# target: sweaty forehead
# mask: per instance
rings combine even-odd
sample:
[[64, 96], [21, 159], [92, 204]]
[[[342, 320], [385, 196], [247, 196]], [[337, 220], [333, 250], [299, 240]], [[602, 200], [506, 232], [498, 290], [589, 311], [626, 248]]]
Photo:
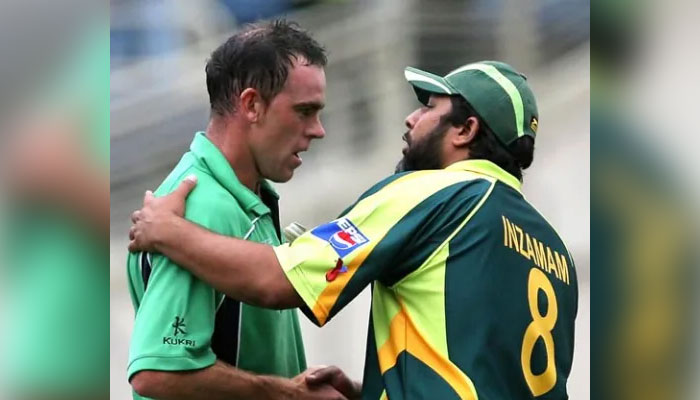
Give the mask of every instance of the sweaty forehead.
[[325, 90], [326, 86], [325, 73], [322, 67], [314, 65], [307, 65], [303, 59], [295, 62], [289, 72], [283, 91], [287, 94], [292, 97], [295, 102], [302, 101], [312, 101], [323, 102], [325, 99]]

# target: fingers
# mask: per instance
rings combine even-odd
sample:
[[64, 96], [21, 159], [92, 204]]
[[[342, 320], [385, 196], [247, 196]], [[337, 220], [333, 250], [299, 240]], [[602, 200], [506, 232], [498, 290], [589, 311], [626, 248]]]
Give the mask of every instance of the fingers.
[[331, 381], [341, 372], [339, 368], [334, 366], [325, 366], [317, 369], [306, 376], [306, 380], [307, 384], [312, 385], [316, 385], [326, 383]]
[[129, 230], [129, 239], [128, 250], [131, 252], [136, 252], [144, 250], [138, 245], [137, 233], [136, 225], [132, 225]]
[[323, 368], [327, 367], [325, 365], [321, 365], [319, 366], [315, 366], [309, 367], [301, 373], [294, 377], [293, 380], [299, 383], [306, 383], [306, 379], [308, 375], [322, 368]]
[[307, 376], [316, 372], [323, 369], [328, 368], [328, 366], [326, 365], [317, 365], [309, 367], [303, 372], [303, 375]]
[[147, 190], [144, 195], [144, 197], [143, 204], [146, 205], [148, 204], [155, 198], [152, 191], [151, 190]]
[[361, 384], [355, 383], [339, 368], [335, 366], [330, 366], [315, 370], [306, 375], [305, 380], [307, 385], [317, 387], [321, 385], [327, 384], [331, 385], [349, 399], [353, 399], [361, 397]]
[[139, 210], [135, 211], [131, 214], [131, 220], [133, 224], [137, 223], [140, 219], [141, 215], [141, 211]]
[[174, 191], [178, 196], [185, 197], [189, 194], [196, 185], [197, 181], [197, 175], [191, 174], [184, 179]]
[[338, 367], [332, 366], [314, 366], [307, 369], [302, 373], [293, 378], [293, 381], [315, 394], [320, 398], [327, 399], [337, 399], [346, 400], [359, 398], [358, 391], [354, 390], [352, 383]]

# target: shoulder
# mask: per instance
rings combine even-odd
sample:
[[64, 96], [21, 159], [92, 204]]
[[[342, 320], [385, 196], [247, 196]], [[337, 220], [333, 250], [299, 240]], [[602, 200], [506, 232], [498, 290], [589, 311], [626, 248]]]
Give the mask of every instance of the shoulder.
[[492, 191], [496, 180], [481, 175], [465, 171], [435, 170], [425, 170], [393, 175], [393, 179], [380, 182], [381, 186], [365, 197], [376, 195], [389, 201], [405, 201], [409, 199], [416, 201], [428, 200], [432, 202], [442, 202], [449, 201], [457, 197], [481, 197]]
[[185, 218], [219, 233], [233, 235], [238, 235], [240, 230], [247, 229], [248, 217], [239, 203], [210, 173], [194, 164], [190, 164], [183, 168], [175, 168], [155, 193], [158, 196], [169, 194], [189, 175], [197, 175], [197, 184], [187, 197]]
[[495, 179], [490, 179], [485, 176], [465, 171], [435, 170], [423, 170], [398, 173], [382, 179], [367, 190], [351, 205], [344, 210], [338, 217], [342, 217], [362, 203], [382, 204], [386, 205], [409, 202], [417, 205], [423, 202], [439, 203], [452, 200], [454, 196], [458, 195], [462, 197], [481, 197], [490, 192], [495, 184]]
[[397, 173], [389, 176], [381, 180], [373, 185], [360, 196], [359, 199], [360, 200], [367, 197], [372, 195], [383, 189], [388, 185], [395, 181], [412, 173], [413, 172], [400, 172], [402, 173]]
[[366, 218], [371, 216], [382, 219], [387, 215], [401, 214], [411, 218], [427, 218], [436, 213], [447, 212], [451, 214], [450, 209], [457, 213], [462, 213], [470, 210], [493, 190], [496, 181], [484, 176], [462, 171], [432, 170], [419, 171], [403, 173], [394, 175], [379, 182], [363, 194], [359, 200], [345, 210], [341, 216], [349, 216]]

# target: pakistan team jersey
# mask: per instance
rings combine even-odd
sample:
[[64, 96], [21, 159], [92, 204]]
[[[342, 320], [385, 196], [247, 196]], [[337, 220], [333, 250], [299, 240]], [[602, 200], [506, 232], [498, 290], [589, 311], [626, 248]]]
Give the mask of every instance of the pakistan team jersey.
[[[267, 310], [234, 301], [225, 296], [160, 254], [130, 253], [128, 259], [128, 281], [136, 315], [130, 348], [128, 371], [129, 380], [137, 372], [143, 370], [177, 371], [199, 369], [211, 366], [217, 358], [243, 369], [257, 373], [291, 377], [306, 369], [303, 345], [296, 310]], [[239, 182], [229, 163], [215, 146], [200, 132], [195, 137], [188, 152], [156, 191], [155, 195], [164, 195], [174, 190], [185, 177], [191, 174], [198, 175], [198, 184], [187, 198], [185, 217], [217, 233], [275, 245], [279, 244], [279, 231], [277, 195], [265, 181], [260, 198]]]
[[518, 180], [489, 161], [467, 159], [443, 169], [396, 174], [375, 185], [335, 221], [312, 229], [292, 242], [275, 248], [276, 254], [288, 278], [305, 303], [304, 312], [315, 323], [322, 326], [368, 285], [372, 284], [372, 306], [363, 383], [363, 399], [567, 399], [566, 383], [572, 364], [574, 327], [578, 298], [577, 281], [573, 261], [562, 240], [541, 215], [523, 198]]

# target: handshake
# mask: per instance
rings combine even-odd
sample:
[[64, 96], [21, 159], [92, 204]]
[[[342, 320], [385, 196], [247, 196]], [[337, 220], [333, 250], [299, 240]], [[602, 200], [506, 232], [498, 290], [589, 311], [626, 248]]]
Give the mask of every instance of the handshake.
[[338, 367], [332, 366], [318, 366], [309, 368], [305, 371], [292, 379], [292, 381], [297, 388], [301, 389], [297, 396], [292, 398], [302, 400], [351, 400], [360, 399], [361, 395], [361, 384], [358, 382], [354, 382], [348, 377]]

